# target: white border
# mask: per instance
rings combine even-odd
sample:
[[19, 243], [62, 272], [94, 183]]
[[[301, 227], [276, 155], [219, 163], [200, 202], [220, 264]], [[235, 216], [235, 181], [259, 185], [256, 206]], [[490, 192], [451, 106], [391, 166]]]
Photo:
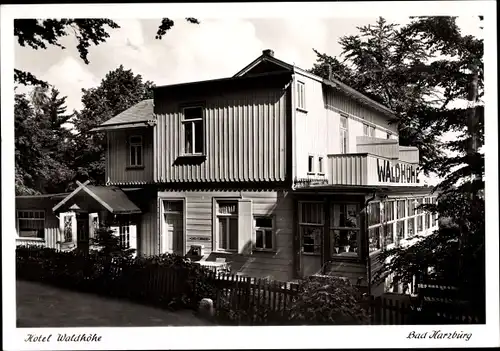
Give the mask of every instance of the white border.
[[[331, 348], [424, 347], [499, 346], [498, 259], [498, 227], [497, 126], [496, 23], [495, 1], [460, 1], [426, 2], [409, 2], [306, 3], [271, 3], [163, 4], [5, 5], [1, 9], [1, 85], [3, 93], [1, 97], [2, 155], [2, 199], [3, 321], [4, 349], [28, 350], [133, 349], [177, 349], [282, 348]], [[434, 326], [326, 327], [242, 327], [228, 329], [224, 327], [168, 328], [85, 328], [45, 329], [15, 329], [15, 308], [14, 249], [15, 243], [14, 206], [9, 206], [14, 200], [13, 104], [13, 55], [14, 39], [13, 34], [13, 18], [67, 17], [158, 18], [160, 14], [168, 14], [170, 18], [196, 17], [201, 19], [227, 17], [266, 18], [293, 17], [297, 18], [372, 17], [376, 14], [385, 16], [434, 15], [484, 15], [485, 50], [486, 130], [486, 172], [487, 260], [487, 326]], [[41, 333], [96, 333], [102, 336], [102, 341], [96, 344], [78, 343], [24, 343], [27, 332]], [[434, 330], [473, 333], [470, 341], [428, 339], [410, 340], [406, 338], [410, 331], [421, 332]], [[257, 333], [259, 338], [251, 337]]]

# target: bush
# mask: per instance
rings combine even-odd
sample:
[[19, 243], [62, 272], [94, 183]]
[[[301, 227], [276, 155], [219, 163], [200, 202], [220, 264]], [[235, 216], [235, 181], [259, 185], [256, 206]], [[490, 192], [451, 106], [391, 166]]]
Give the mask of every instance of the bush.
[[312, 277], [300, 283], [298, 293], [288, 308], [287, 314], [290, 324], [301, 324], [306, 325], [317, 324], [322, 325], [326, 324], [330, 325], [348, 325], [367, 324], [369, 321], [369, 316], [362, 306], [363, 298], [360, 292], [348, 281], [342, 278], [330, 277], [321, 280]]
[[[200, 300], [206, 297], [215, 299], [215, 289], [207, 270], [189, 260], [176, 255], [165, 254], [157, 256], [133, 258], [131, 254], [112, 245], [107, 245], [108, 249], [93, 250], [89, 253], [83, 253], [76, 250], [65, 252], [57, 251], [53, 249], [31, 246], [18, 246], [16, 250], [16, 265], [18, 278], [43, 282], [78, 290], [119, 297], [123, 297], [163, 306], [167, 305], [172, 308], [196, 308]], [[166, 287], [157, 285], [158, 278], [166, 285], [175, 278], [175, 286], [170, 286], [170, 291], [166, 291]]]

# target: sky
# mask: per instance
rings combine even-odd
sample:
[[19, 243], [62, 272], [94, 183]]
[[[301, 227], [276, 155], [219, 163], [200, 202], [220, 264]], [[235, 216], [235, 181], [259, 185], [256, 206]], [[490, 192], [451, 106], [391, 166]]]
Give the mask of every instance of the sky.
[[[67, 99], [68, 110], [81, 109], [81, 90], [98, 86], [106, 73], [117, 68], [120, 64], [158, 85], [162, 85], [201, 80], [221, 78], [231, 76], [259, 56], [264, 49], [273, 49], [276, 57], [305, 69], [311, 68], [316, 60], [313, 48], [333, 56], [341, 55], [341, 48], [338, 42], [342, 36], [358, 34], [357, 27], [375, 23], [378, 17], [354, 18], [305, 18], [301, 19], [285, 18], [226, 18], [221, 19], [197, 18], [202, 22], [198, 25], [191, 24], [182, 19], [174, 20], [176, 25], [160, 40], [155, 39], [156, 31], [161, 19], [123, 19], [115, 20], [122, 28], [109, 30], [110, 38], [104, 43], [90, 48], [88, 57], [90, 62], [87, 66], [80, 58], [76, 48], [76, 40], [73, 35], [66, 36], [59, 42], [67, 48], [50, 47], [46, 50], [34, 50], [15, 43], [14, 64], [17, 69], [26, 70], [55, 86]], [[477, 17], [460, 17], [458, 23], [464, 33], [480, 35]], [[389, 22], [404, 24], [410, 22], [408, 17], [385, 17]], [[25, 87], [19, 87], [18, 92], [27, 91]]]

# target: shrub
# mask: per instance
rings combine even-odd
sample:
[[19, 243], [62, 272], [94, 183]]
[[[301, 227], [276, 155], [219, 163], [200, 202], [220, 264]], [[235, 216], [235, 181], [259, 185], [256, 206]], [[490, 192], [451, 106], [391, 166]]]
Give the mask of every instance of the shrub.
[[[173, 308], [179, 308], [183, 307], [196, 308], [200, 300], [206, 297], [215, 299], [215, 291], [213, 283], [206, 269], [180, 256], [167, 254], [157, 256], [133, 258], [129, 251], [123, 250], [110, 241], [107, 245], [107, 249], [93, 250], [88, 253], [83, 253], [76, 250], [65, 252], [57, 251], [53, 249], [31, 246], [17, 246], [16, 251], [16, 262], [17, 274], [19, 278], [44, 282], [64, 287], [101, 294], [129, 298], [160, 305], [168, 305]], [[176, 278], [175, 285], [169, 293], [165, 294], [164, 287], [152, 284], [151, 277], [155, 280], [162, 278], [165, 285], [172, 276]]]
[[362, 297], [360, 292], [348, 281], [341, 278], [331, 277], [321, 280], [312, 277], [303, 281], [299, 285], [298, 294], [287, 309], [288, 317], [290, 324], [319, 324], [346, 325], [367, 324], [369, 320], [368, 315], [362, 307]]

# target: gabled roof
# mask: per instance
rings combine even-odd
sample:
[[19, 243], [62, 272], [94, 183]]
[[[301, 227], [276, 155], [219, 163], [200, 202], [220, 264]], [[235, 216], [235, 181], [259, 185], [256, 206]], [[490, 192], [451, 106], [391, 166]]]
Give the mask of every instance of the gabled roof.
[[114, 129], [120, 129], [124, 127], [143, 127], [156, 124], [156, 121], [154, 115], [154, 104], [153, 99], [148, 99], [139, 102], [128, 109], [122, 112], [116, 116], [106, 121], [99, 126], [90, 131], [96, 131]]
[[60, 207], [66, 203], [79, 192], [83, 191], [99, 203], [110, 212], [114, 214], [128, 214], [141, 213], [141, 211], [127, 196], [121, 189], [117, 187], [88, 185], [88, 181], [83, 184], [77, 181], [78, 188], [63, 199], [55, 206], [52, 209], [55, 213]]
[[375, 101], [338, 80], [333, 77], [328, 79], [324, 79], [307, 71], [278, 59], [274, 57], [272, 51], [266, 49], [261, 56], [260, 56], [233, 76], [234, 77], [241, 77], [248, 73], [257, 66], [263, 63], [272, 63], [281, 67], [281, 68], [302, 74], [321, 82], [326, 86], [336, 89], [359, 101], [364, 104], [369, 106], [383, 113], [394, 116], [394, 112], [387, 107]]

